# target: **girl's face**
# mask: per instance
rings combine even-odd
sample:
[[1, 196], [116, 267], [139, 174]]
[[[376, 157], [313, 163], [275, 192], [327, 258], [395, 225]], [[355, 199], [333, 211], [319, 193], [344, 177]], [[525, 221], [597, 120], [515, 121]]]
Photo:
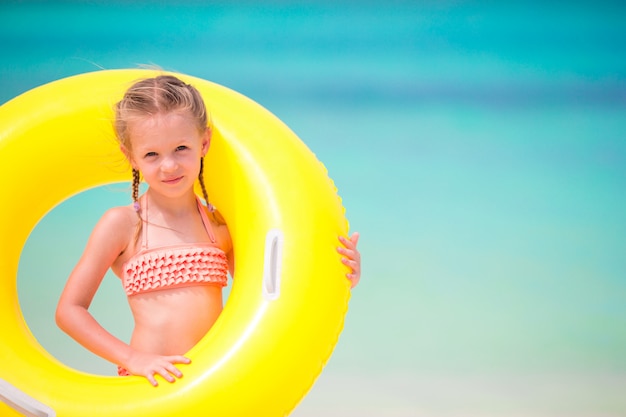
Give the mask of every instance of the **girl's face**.
[[194, 183], [198, 176], [200, 167], [200, 160], [208, 150], [210, 137], [208, 129], [203, 133], [199, 132], [193, 120], [187, 115], [174, 112], [159, 114], [136, 120], [129, 127], [129, 134], [132, 150], [122, 149], [133, 167], [141, 172], [145, 180], [152, 189], [168, 197], [178, 197], [183, 195], [193, 188]]

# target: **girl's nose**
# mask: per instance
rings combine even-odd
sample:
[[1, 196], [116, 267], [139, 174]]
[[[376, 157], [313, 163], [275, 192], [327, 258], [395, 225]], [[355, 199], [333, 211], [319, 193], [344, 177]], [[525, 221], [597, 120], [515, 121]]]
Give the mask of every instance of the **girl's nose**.
[[178, 165], [174, 158], [169, 157], [165, 157], [167, 158], [164, 158], [161, 164], [161, 170], [165, 172], [172, 172], [176, 170], [178, 166]]

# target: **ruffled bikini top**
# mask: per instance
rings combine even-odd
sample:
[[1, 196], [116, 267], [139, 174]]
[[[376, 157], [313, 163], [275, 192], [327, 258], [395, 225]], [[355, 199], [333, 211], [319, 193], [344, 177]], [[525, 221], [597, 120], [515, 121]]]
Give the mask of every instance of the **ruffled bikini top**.
[[228, 263], [226, 255], [220, 248], [213, 246], [216, 241], [210, 222], [200, 200], [197, 199], [198, 208], [204, 225], [211, 242], [183, 244], [152, 248], [148, 248], [148, 220], [144, 221], [141, 250], [130, 259], [123, 264], [122, 276], [123, 286], [126, 294], [130, 296], [151, 291], [198, 285], [210, 285], [227, 286]]

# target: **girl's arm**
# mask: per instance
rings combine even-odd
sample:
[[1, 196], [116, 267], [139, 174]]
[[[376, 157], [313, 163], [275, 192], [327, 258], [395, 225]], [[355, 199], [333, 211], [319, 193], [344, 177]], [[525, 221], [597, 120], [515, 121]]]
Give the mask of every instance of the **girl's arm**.
[[223, 217], [218, 211], [213, 211], [214, 219], [217, 219], [213, 229], [217, 231], [217, 237], [219, 244], [220, 248], [224, 251], [227, 257], [228, 268], [231, 278], [234, 278], [234, 254], [232, 241], [228, 227]]
[[122, 208], [116, 208], [108, 211], [100, 220], [92, 232], [82, 256], [70, 275], [59, 301], [56, 312], [56, 322], [60, 328], [82, 345], [97, 355], [116, 364], [126, 363], [133, 352], [130, 346], [115, 337], [101, 326], [88, 311], [94, 296], [110, 266], [125, 249], [128, 242], [128, 233], [130, 220]]
[[225, 255], [227, 256], [228, 266], [229, 271], [231, 278], [234, 278], [234, 254], [232, 249]]

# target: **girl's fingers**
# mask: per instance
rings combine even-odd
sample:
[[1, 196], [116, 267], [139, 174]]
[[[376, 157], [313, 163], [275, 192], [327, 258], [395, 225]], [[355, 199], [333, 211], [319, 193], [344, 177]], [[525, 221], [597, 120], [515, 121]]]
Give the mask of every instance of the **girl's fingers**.
[[358, 232], [354, 232], [351, 237], [350, 240], [354, 247], [355, 249], [357, 245], [360, 235]]
[[150, 375], [146, 375], [146, 377], [152, 386], [156, 387], [158, 386], [158, 382], [156, 380], [154, 376], [154, 374], [148, 374]]
[[190, 359], [184, 356], [176, 355], [177, 356], [172, 356], [168, 358], [169, 362], [173, 364], [174, 363], [184, 364], [188, 364], [192, 361]]
[[337, 237], [343, 246], [337, 247], [337, 252], [344, 256], [341, 260], [343, 264], [350, 268], [351, 272], [347, 273], [346, 276], [351, 282], [351, 288], [354, 288], [358, 283], [360, 279], [360, 253], [357, 248], [358, 241], [360, 236], [358, 232], [354, 232], [349, 238], [342, 236]]
[[175, 382], [177, 378], [181, 378], [184, 374], [174, 365], [175, 363], [188, 364], [192, 361], [184, 356], [171, 356], [162, 358], [166, 361], [162, 365], [162, 366], [145, 375], [146, 379], [154, 386], [158, 386], [158, 383], [155, 377], [157, 374], [159, 375], [168, 382], [171, 383]]
[[180, 379], [183, 375], [182, 372], [173, 364], [190, 364], [191, 360], [183, 356], [172, 356], [167, 358], [168, 362], [164, 368], [165, 373], [164, 377], [170, 382], [174, 382], [175, 380], [174, 376]]
[[358, 233], [355, 232], [355, 234], [353, 234], [353, 237], [349, 239], [343, 236], [339, 236], [340, 241], [346, 248], [354, 250], [358, 241]]
[[159, 372], [159, 376], [160, 374], [167, 382], [172, 383], [176, 380], [175, 379], [170, 373], [168, 370], [163, 370]]

